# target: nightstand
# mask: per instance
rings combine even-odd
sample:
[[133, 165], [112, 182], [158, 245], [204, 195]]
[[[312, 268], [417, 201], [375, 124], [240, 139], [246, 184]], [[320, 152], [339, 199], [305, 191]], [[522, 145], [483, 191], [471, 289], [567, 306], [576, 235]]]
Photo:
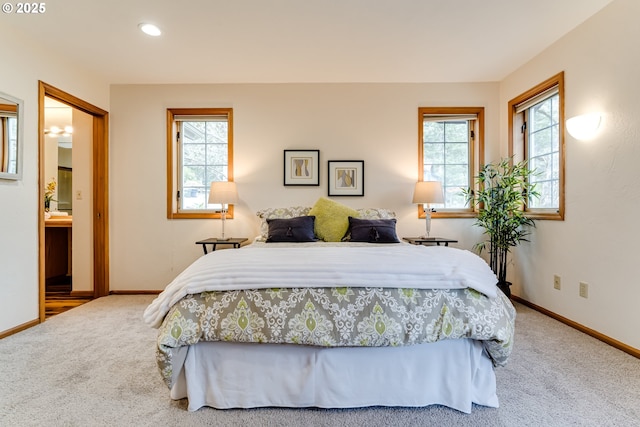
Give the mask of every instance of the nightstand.
[[434, 244], [438, 246], [442, 245], [447, 246], [451, 243], [457, 243], [459, 240], [445, 238], [435, 237], [403, 237], [403, 240], [415, 245], [432, 245]]
[[233, 248], [239, 248], [243, 242], [247, 241], [247, 238], [231, 238], [222, 240], [217, 238], [209, 238], [195, 242], [195, 244], [201, 244], [205, 255], [208, 253], [206, 245], [212, 245], [212, 252], [215, 251], [218, 245], [232, 245]]

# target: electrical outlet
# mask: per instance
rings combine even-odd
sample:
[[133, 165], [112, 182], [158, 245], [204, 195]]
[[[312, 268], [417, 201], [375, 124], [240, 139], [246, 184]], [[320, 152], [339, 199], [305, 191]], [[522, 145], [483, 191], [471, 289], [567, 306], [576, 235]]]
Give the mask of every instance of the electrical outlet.
[[561, 289], [561, 279], [559, 275], [554, 275], [554, 289], [559, 290]]
[[588, 298], [588, 283], [584, 282], [580, 282], [579, 285], [579, 295], [584, 298]]

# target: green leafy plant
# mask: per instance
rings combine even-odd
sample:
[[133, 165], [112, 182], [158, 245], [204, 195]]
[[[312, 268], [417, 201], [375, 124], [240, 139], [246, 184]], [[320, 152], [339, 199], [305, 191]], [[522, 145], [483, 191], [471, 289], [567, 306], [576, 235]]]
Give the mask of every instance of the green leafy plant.
[[486, 249], [489, 253], [489, 265], [498, 278], [498, 285], [506, 294], [510, 295], [507, 279], [508, 254], [511, 248], [516, 246], [523, 241], [528, 241], [526, 237], [531, 233], [531, 227], [535, 226], [533, 219], [525, 215], [523, 207], [528, 201], [540, 195], [535, 189], [535, 184], [531, 184], [529, 179], [533, 172], [529, 169], [526, 161], [513, 164], [512, 159], [506, 158], [495, 164], [484, 165], [475, 179], [478, 189], [468, 188], [463, 190], [467, 203], [478, 208], [478, 214], [475, 225], [483, 227], [488, 239], [477, 244], [473, 247], [480, 253]]

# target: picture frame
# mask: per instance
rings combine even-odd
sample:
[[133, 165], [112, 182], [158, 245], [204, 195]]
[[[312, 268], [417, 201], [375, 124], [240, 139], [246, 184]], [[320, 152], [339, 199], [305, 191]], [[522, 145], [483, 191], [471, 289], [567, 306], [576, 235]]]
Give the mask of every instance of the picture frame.
[[320, 186], [319, 154], [319, 150], [284, 150], [284, 186]]
[[364, 160], [332, 160], [328, 162], [328, 196], [364, 196]]

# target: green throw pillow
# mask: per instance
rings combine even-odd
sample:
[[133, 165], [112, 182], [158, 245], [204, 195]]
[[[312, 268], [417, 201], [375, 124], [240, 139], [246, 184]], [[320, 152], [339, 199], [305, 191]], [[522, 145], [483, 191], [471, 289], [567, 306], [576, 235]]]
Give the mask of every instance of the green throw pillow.
[[354, 217], [358, 217], [358, 211], [347, 206], [327, 198], [320, 197], [307, 215], [315, 216], [315, 232], [316, 236], [325, 241], [330, 242], [339, 242], [347, 232], [349, 225], [349, 216]]

